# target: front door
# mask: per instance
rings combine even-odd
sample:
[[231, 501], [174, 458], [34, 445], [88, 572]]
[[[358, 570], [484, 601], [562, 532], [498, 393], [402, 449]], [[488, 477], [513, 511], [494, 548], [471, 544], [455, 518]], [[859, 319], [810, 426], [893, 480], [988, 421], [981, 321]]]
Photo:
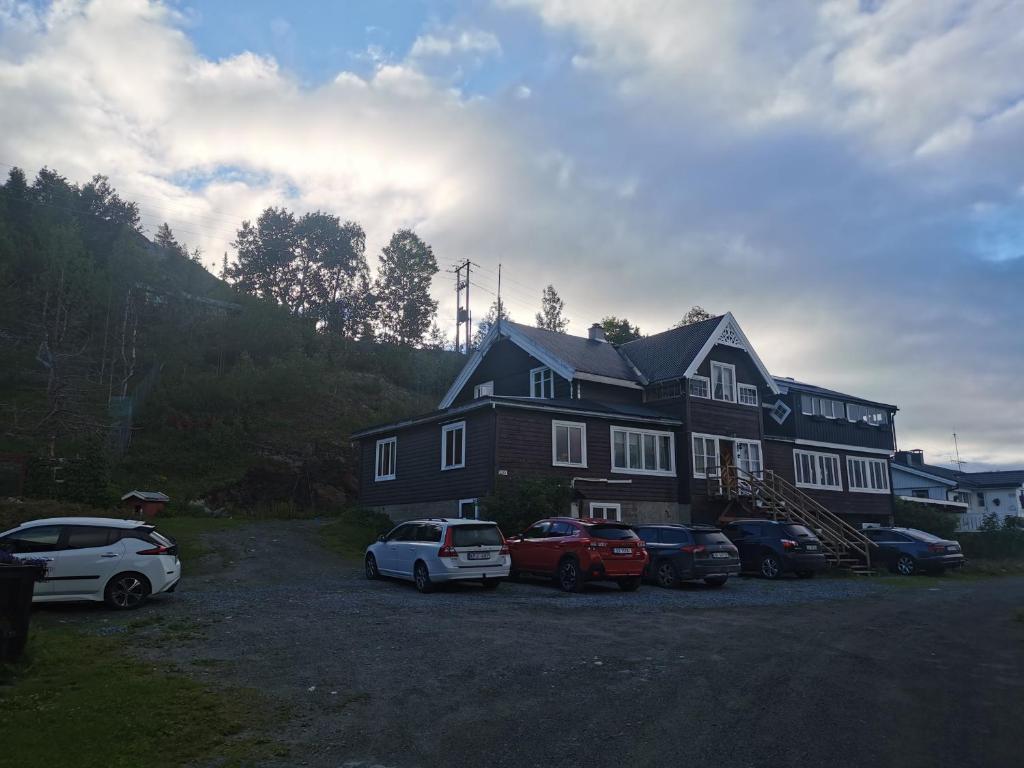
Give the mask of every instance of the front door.
[[514, 565], [517, 570], [531, 572], [540, 570], [539, 564], [543, 557], [542, 552], [551, 526], [551, 522], [543, 521], [532, 526], [523, 533], [520, 541], [515, 545], [514, 554]]

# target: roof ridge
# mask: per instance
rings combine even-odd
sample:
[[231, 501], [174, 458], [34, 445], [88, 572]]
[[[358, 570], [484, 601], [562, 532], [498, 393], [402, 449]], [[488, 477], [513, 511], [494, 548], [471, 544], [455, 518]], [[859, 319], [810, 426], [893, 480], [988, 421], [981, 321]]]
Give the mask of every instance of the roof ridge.
[[663, 331], [634, 339], [617, 346], [624, 347], [639, 342], [653, 339], [673, 333], [693, 328], [705, 324], [710, 324], [714, 322], [720, 322], [725, 317], [727, 313], [726, 313], [693, 323], [675, 326]]

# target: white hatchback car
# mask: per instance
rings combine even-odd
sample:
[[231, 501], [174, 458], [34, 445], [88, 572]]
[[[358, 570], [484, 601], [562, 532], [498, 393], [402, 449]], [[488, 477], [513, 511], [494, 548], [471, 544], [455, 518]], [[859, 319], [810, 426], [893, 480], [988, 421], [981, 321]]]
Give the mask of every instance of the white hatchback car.
[[496, 523], [471, 519], [433, 518], [403, 522], [366, 549], [365, 570], [367, 578], [374, 579], [381, 575], [392, 576], [413, 581], [420, 592], [430, 592], [436, 583], [456, 581], [479, 581], [487, 588], [496, 588], [509, 574], [511, 559], [503, 536]]
[[132, 609], [142, 604], [150, 595], [174, 591], [180, 579], [181, 567], [174, 541], [158, 533], [152, 525], [138, 521], [102, 518], [68, 517], [35, 520], [0, 534], [0, 546], [19, 559], [34, 559], [46, 561], [48, 568], [45, 580], [35, 585], [33, 602], [87, 601], [104, 602], [114, 609]]

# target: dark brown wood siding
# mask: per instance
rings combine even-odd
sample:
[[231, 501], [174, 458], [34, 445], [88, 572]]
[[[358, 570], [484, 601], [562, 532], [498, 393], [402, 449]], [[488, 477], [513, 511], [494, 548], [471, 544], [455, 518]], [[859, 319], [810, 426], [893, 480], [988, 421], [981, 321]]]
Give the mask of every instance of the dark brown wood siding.
[[758, 440], [762, 438], [764, 428], [760, 403], [772, 395], [749, 354], [743, 350], [725, 345], [715, 345], [698, 368], [697, 375], [710, 378], [711, 361], [734, 365], [736, 370], [736, 383], [752, 385], [758, 388], [758, 407], [719, 401], [708, 398], [691, 397], [687, 390], [688, 410], [687, 426], [690, 432]]
[[[494, 381], [494, 394], [498, 396], [529, 397], [531, 393], [530, 371], [544, 364], [507, 339], [501, 339], [492, 346], [466, 384], [453, 400], [453, 405], [459, 405], [473, 400], [475, 385], [489, 381]], [[570, 398], [570, 382], [553, 373], [554, 393], [555, 398]]]
[[[390, 433], [360, 439], [360, 503], [369, 506], [417, 503], [488, 496], [493, 488], [495, 414], [493, 409], [484, 408], [442, 421], [413, 426]], [[466, 421], [466, 467], [441, 471], [441, 435], [443, 425], [462, 420]], [[396, 475], [395, 480], [379, 481], [374, 480], [377, 440], [397, 436]]]
[[643, 389], [627, 387], [583, 380], [579, 380], [578, 385], [580, 389], [581, 399], [607, 403], [643, 405]]
[[[502, 480], [529, 477], [559, 477], [568, 481], [573, 477], [602, 478], [632, 481], [627, 484], [611, 484], [579, 482], [576, 487], [585, 498], [613, 501], [627, 500], [675, 502], [679, 500], [677, 477], [613, 473], [611, 469], [611, 425], [676, 433], [676, 467], [681, 466], [680, 441], [677, 431], [669, 427], [631, 422], [627, 420], [559, 415], [499, 407], [497, 425], [497, 471]], [[554, 420], [586, 423], [587, 441], [587, 468], [552, 466], [552, 424]]]
[[801, 411], [801, 393], [791, 389], [787, 394], [778, 398], [772, 398], [770, 402], [781, 399], [792, 409], [792, 413], [781, 426], [772, 419], [766, 416], [765, 429], [767, 434], [780, 437], [785, 437], [869, 448], [895, 450], [895, 435], [892, 414], [887, 425], [876, 427], [860, 423], [852, 423], [845, 419], [829, 419], [822, 416], [805, 415]]
[[839, 455], [844, 491], [835, 491], [801, 488], [799, 489], [834, 513], [849, 519], [853, 522], [879, 522], [879, 518], [891, 516], [893, 508], [893, 498], [891, 494], [881, 494], [850, 491], [846, 458], [850, 456], [884, 460], [885, 456], [854, 451], [798, 445], [769, 439], [765, 441], [765, 468], [778, 472], [780, 476], [789, 482], [795, 484], [795, 469], [793, 453], [795, 449]]

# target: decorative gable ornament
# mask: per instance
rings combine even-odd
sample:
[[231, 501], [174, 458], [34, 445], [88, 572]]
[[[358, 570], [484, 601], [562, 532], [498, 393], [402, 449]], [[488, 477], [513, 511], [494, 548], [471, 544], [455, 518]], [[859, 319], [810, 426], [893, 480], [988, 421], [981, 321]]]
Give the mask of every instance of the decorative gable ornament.
[[722, 330], [717, 340], [717, 343], [743, 349], [747, 349], [739, 332], [733, 323], [729, 321]]

